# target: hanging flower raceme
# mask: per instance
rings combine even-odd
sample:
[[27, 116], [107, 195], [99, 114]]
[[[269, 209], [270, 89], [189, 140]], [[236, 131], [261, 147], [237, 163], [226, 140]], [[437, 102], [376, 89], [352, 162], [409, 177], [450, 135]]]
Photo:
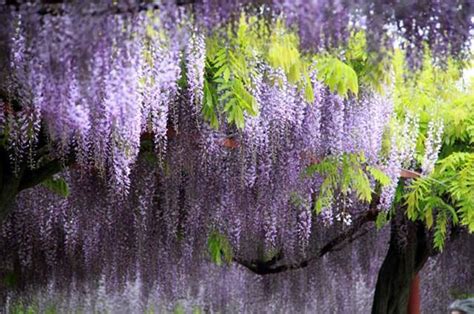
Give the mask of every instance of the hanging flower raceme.
[[205, 38], [203, 34], [197, 31], [193, 31], [185, 50], [187, 70], [186, 71], [186, 75], [190, 100], [191, 103], [196, 105], [198, 112], [202, 105], [204, 94], [204, 74], [206, 53]]
[[180, 60], [179, 43], [172, 42], [172, 38], [167, 37], [160, 22], [156, 17], [151, 16], [147, 16], [145, 20], [147, 27], [145, 35], [143, 57], [142, 63], [143, 69], [143, 74], [141, 87], [143, 95], [142, 120], [143, 129], [153, 133], [154, 141], [163, 154], [166, 149], [166, 138], [170, 108], [178, 91], [178, 81], [180, 77]]
[[442, 142], [443, 128], [444, 126], [442, 120], [438, 119], [436, 120], [431, 120], [428, 124], [428, 133], [425, 142], [425, 152], [421, 166], [422, 172], [424, 175], [429, 174], [433, 171], [435, 164], [438, 159], [438, 154], [441, 148]]
[[[89, 3], [74, 2], [44, 7], [38, 3], [5, 7], [12, 21], [8, 24], [10, 70], [5, 84], [9, 103], [14, 98], [21, 106], [21, 110], [5, 110], [5, 125], [9, 125], [9, 141], [12, 161], [18, 164], [28, 156], [30, 165], [34, 164], [34, 153], [43, 124], [47, 138], [57, 150], [54, 155], [68, 161], [73, 154], [83, 168], [95, 167], [111, 179], [117, 191], [128, 189], [130, 168], [138, 154], [141, 134], [151, 132], [157, 150], [162, 157], [166, 154], [167, 136], [171, 123], [178, 132], [179, 98], [188, 98], [195, 106], [186, 108], [199, 126], [202, 107], [213, 98], [205, 96], [206, 68], [212, 45], [207, 47], [208, 38], [221, 33], [219, 24], [230, 21], [246, 1], [224, 2], [217, 7], [215, 0], [195, 4], [195, 19], [191, 18], [187, 9], [165, 1], [150, 5], [119, 1], [113, 4], [106, 2]], [[316, 44], [319, 50], [346, 41], [351, 25], [352, 10], [363, 16], [361, 27], [374, 23], [370, 10], [388, 7], [378, 1], [373, 2], [374, 7], [355, 2], [346, 8], [337, 3], [313, 3], [273, 1], [263, 10], [284, 14], [274, 33], [269, 35], [259, 23], [242, 15], [235, 33], [227, 31], [229, 49], [223, 54], [233, 71], [223, 71], [223, 77], [239, 78], [229, 87], [217, 86], [219, 95], [233, 95], [232, 101], [221, 104], [229, 122], [237, 122], [242, 129], [244, 116], [249, 120], [259, 110], [266, 110], [264, 121], [258, 123], [252, 128], [261, 132], [258, 141], [271, 143], [268, 154], [287, 149], [280, 142], [292, 131], [309, 134], [297, 144], [312, 145], [311, 151], [321, 156], [363, 151], [374, 165], [380, 148], [382, 129], [379, 124], [384, 124], [390, 111], [385, 111], [373, 101], [363, 101], [356, 106], [319, 86], [315, 87], [316, 109], [300, 104], [308, 101], [308, 95], [300, 93], [308, 83], [300, 83], [305, 80], [314, 82], [316, 75], [313, 71], [306, 72], [303, 61], [282, 62], [276, 52], [290, 52], [298, 59], [298, 38], [281, 29], [285, 19], [289, 26], [299, 25], [299, 40], [304, 48]], [[257, 162], [255, 150], [247, 155], [246, 175], [249, 186], [254, 184], [257, 171], [266, 167], [263, 162]], [[425, 30], [432, 34], [430, 45], [444, 50], [449, 49], [438, 35], [444, 28], [441, 22], [436, 28], [416, 24], [413, 30]], [[460, 52], [465, 34], [449, 28], [455, 45], [450, 48]], [[396, 4], [390, 11], [404, 14], [393, 15], [411, 25], [411, 20]], [[437, 17], [446, 9], [443, 5], [432, 3], [433, 14]], [[302, 118], [309, 119], [308, 110], [313, 111], [313, 118], [320, 121], [311, 126]], [[375, 117], [376, 124], [367, 124], [363, 114]], [[256, 148], [257, 140], [244, 137], [244, 141]], [[354, 141], [363, 137], [364, 129], [371, 140]], [[384, 15], [382, 21], [392, 22], [393, 16]], [[411, 153], [405, 149], [403, 159], [409, 160]], [[459, 13], [457, 9], [446, 11], [454, 17]], [[274, 106], [262, 106], [262, 101], [272, 101]], [[417, 34], [402, 34], [409, 41]], [[268, 36], [266, 43], [256, 43], [263, 36]], [[370, 35], [372, 28], [367, 28], [368, 38], [377, 39]], [[313, 127], [321, 122], [321, 132]], [[198, 12], [209, 13], [203, 19]], [[464, 8], [465, 3], [461, 1], [458, 8]], [[223, 59], [213, 65], [220, 67]], [[295, 79], [298, 74], [308, 77]], [[432, 22], [422, 20], [431, 26]]]
[[419, 116], [412, 112], [407, 112], [404, 119], [403, 123], [399, 123], [398, 121], [394, 121], [394, 125], [391, 133], [390, 152], [386, 162], [383, 168], [385, 172], [390, 178], [390, 184], [382, 188], [382, 191], [378, 208], [386, 211], [390, 209], [395, 197], [395, 192], [403, 169], [410, 170], [414, 170], [416, 166], [415, 154], [416, 150], [416, 145], [419, 133]]
[[[130, 169], [138, 154], [142, 132], [149, 130], [154, 133], [156, 143], [164, 152], [169, 105], [177, 93], [177, 82], [179, 78], [179, 43], [171, 44], [163, 28], [157, 33], [158, 23], [144, 12], [131, 15], [83, 15], [75, 5], [64, 5], [63, 14], [39, 16], [35, 14], [36, 6], [23, 8], [11, 19], [15, 26], [11, 41], [11, 67], [10, 84], [7, 91], [21, 106], [21, 110], [3, 110], [6, 122], [10, 125], [8, 135], [13, 163], [20, 164], [28, 152], [34, 152], [40, 135], [42, 120], [48, 137], [58, 149], [56, 154], [67, 161], [72, 151], [77, 162], [87, 169], [91, 164], [103, 173], [109, 172], [114, 190], [127, 192], [129, 184]], [[30, 33], [35, 29], [40, 30], [35, 36]], [[87, 26], [76, 29], [78, 24]]]

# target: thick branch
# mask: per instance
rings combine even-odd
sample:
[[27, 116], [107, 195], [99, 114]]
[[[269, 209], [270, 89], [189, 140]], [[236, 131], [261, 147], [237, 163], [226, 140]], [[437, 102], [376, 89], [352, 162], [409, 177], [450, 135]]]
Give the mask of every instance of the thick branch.
[[313, 261], [323, 256], [327, 253], [336, 250], [345, 244], [353, 241], [357, 238], [366, 233], [363, 227], [368, 222], [375, 221], [378, 212], [374, 210], [370, 210], [357, 219], [351, 226], [351, 227], [331, 240], [326, 244], [314, 255], [298, 263], [290, 264], [277, 265], [278, 261], [282, 259], [282, 255], [281, 253], [269, 261], [258, 261], [260, 260], [248, 261], [244, 260], [238, 257], [234, 257], [233, 261], [245, 267], [251, 271], [259, 275], [266, 275], [279, 273], [291, 270], [301, 269], [306, 267]]
[[[16, 174], [10, 171], [9, 167], [7, 167], [9, 162], [7, 158], [2, 158], [1, 164], [2, 168], [2, 177], [0, 189], [0, 223], [6, 218], [12, 209], [11, 205], [19, 192], [26, 189], [33, 187], [55, 174], [61, 172], [64, 167], [68, 166], [70, 162], [66, 162], [55, 159], [46, 163], [38, 168], [34, 169], [27, 169], [25, 166], [21, 167], [20, 171]], [[3, 173], [6, 169], [8, 173]]]
[[365, 234], [363, 226], [369, 222], [375, 221], [379, 212], [376, 207], [379, 203], [379, 196], [377, 193], [373, 193], [371, 202], [367, 211], [360, 217], [355, 220], [350, 227], [327, 243], [314, 255], [298, 263], [292, 264], [276, 265], [283, 257], [281, 253], [269, 261], [258, 261], [260, 260], [249, 261], [243, 260], [237, 257], [234, 257], [233, 261], [247, 268], [251, 271], [257, 274], [262, 275], [274, 274], [307, 267], [311, 262], [323, 256], [327, 253], [340, 248], [345, 244], [349, 243], [360, 237], [361, 235], [360, 231], [362, 230], [362, 235]]
[[377, 216], [378, 212], [374, 211], [368, 211], [365, 215], [356, 220], [346, 232], [340, 234], [334, 238], [321, 248], [319, 252], [319, 257], [323, 256], [327, 253], [333, 250], [348, 240], [352, 239], [356, 236], [357, 232], [361, 230], [364, 225], [368, 222], [375, 221]]
[[[279, 273], [291, 270], [301, 269], [306, 267], [313, 261], [323, 256], [329, 252], [339, 250], [342, 246], [351, 242], [367, 233], [367, 229], [363, 228], [366, 223], [376, 220], [378, 213], [377, 206], [379, 202], [379, 196], [375, 193], [373, 193], [371, 203], [367, 212], [356, 220], [351, 227], [328, 242], [313, 256], [298, 263], [292, 264], [277, 265], [277, 262], [283, 258], [280, 253], [278, 260], [264, 261], [257, 260], [249, 261], [245, 260], [235, 257], [233, 261], [247, 268], [254, 273], [261, 275], [265, 275]], [[404, 169], [401, 169], [400, 176], [403, 178], [416, 178], [421, 176], [421, 174], [417, 172]], [[312, 156], [309, 157], [311, 161]], [[302, 156], [307, 158], [308, 156]]]
[[69, 165], [69, 163], [58, 159], [53, 160], [48, 162], [42, 166], [38, 168], [25, 171], [25, 172], [21, 179], [19, 187], [19, 191], [33, 187], [39, 184], [48, 178], [62, 171], [65, 167]]

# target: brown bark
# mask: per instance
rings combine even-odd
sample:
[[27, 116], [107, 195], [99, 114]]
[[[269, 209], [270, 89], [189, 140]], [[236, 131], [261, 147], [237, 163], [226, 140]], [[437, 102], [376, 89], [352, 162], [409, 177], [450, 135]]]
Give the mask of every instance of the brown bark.
[[391, 237], [388, 251], [378, 275], [372, 310], [372, 314], [401, 314], [407, 313], [410, 288], [412, 282], [419, 270], [423, 267], [431, 253], [431, 245], [425, 228], [422, 223], [409, 221], [406, 217], [403, 208], [398, 210], [396, 217], [391, 222]]

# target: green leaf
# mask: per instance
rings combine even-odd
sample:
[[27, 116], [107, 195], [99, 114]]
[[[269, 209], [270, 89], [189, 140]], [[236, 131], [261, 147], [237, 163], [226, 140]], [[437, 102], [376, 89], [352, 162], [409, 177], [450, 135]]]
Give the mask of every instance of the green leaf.
[[353, 178], [353, 182], [352, 186], [355, 188], [359, 199], [366, 202], [370, 202], [372, 199], [372, 191], [370, 186], [370, 182], [367, 176], [362, 170], [361, 168]]
[[211, 83], [206, 79], [204, 81], [204, 100], [202, 109], [202, 113], [205, 120], [209, 121], [211, 126], [215, 129], [219, 128], [219, 123], [217, 115], [216, 110], [215, 92]]
[[42, 185], [51, 191], [63, 197], [68, 197], [69, 195], [69, 188], [67, 182], [62, 178], [52, 178], [52, 177], [43, 181], [41, 184]]
[[320, 214], [322, 211], [322, 209], [328, 207], [331, 203], [333, 196], [332, 191], [330, 190], [325, 191], [327, 192], [320, 192], [320, 194], [314, 205], [313, 209], [316, 214]]
[[377, 229], [380, 230], [387, 222], [387, 213], [385, 212], [379, 212], [377, 216], [375, 224]]
[[314, 92], [312, 84], [310, 77], [306, 74], [305, 77], [306, 85], [305, 83], [304, 90], [304, 96], [306, 101], [311, 104], [315, 101]]
[[[237, 106], [235, 106], [233, 112], [233, 121], [237, 127], [237, 128], [242, 129], [244, 128], [245, 122], [243, 113], [241, 107]], [[231, 120], [230, 122], [232, 122]]]
[[233, 252], [230, 243], [227, 238], [223, 235], [216, 231], [214, 231], [209, 235], [208, 242], [208, 251], [210, 255], [212, 261], [220, 267], [224, 262], [228, 264], [232, 261], [233, 256]]
[[444, 247], [446, 235], [447, 223], [447, 218], [444, 211], [440, 211], [437, 216], [435, 229], [434, 238], [434, 247], [440, 251], [442, 251]]
[[325, 56], [323, 57], [315, 58], [316, 62], [316, 67], [318, 71], [318, 75], [330, 89], [333, 92], [337, 92], [340, 96], [346, 97], [349, 91], [356, 95], [358, 94], [358, 86], [359, 86], [357, 74], [352, 67], [348, 65], [334, 57], [330, 56]]
[[231, 72], [230, 74], [230, 69], [227, 67], [225, 67], [222, 75], [225, 82], [228, 82], [230, 78]]
[[208, 56], [209, 62], [206, 63], [206, 77], [204, 89], [204, 105], [202, 111], [204, 118], [209, 121], [212, 127], [218, 128], [218, 114], [224, 113], [229, 124], [235, 124], [239, 129], [243, 129], [245, 124], [244, 113], [255, 116], [258, 113], [257, 102], [249, 90], [251, 80], [249, 75], [250, 71], [246, 58], [247, 54], [246, 49], [250, 42], [241, 36], [247, 27], [242, 27], [239, 32], [238, 38], [234, 38], [234, 33], [229, 31], [229, 36], [232, 36], [230, 45], [226, 45], [216, 51], [215, 56]]
[[[320, 191], [318, 199], [314, 202], [314, 211], [319, 214], [322, 209], [330, 204], [333, 198], [336, 193], [342, 193], [344, 197], [351, 191], [355, 191], [359, 199], [366, 202], [372, 201], [372, 188], [367, 174], [364, 170], [363, 166], [366, 161], [364, 154], [351, 153], [336, 157], [332, 156], [324, 158], [321, 162], [310, 165], [304, 171], [302, 175], [304, 177], [312, 176], [317, 173], [324, 178], [323, 182], [320, 187]], [[385, 175], [377, 171], [373, 171], [378, 175], [382, 181], [386, 181]]]
[[390, 179], [384, 172], [377, 168], [370, 166], [368, 166], [367, 169], [374, 179], [382, 186], [387, 186], [389, 185], [391, 181]]
[[421, 177], [414, 180], [412, 184], [408, 188], [409, 192], [405, 196], [406, 201], [405, 203], [407, 207], [407, 215], [410, 220], [415, 220], [419, 217], [420, 209], [424, 207], [423, 204], [425, 204], [428, 195], [430, 191], [431, 185], [431, 181], [426, 177]]
[[430, 230], [433, 224], [433, 215], [432, 210], [433, 210], [431, 206], [430, 207], [428, 203], [427, 204], [424, 211], [424, 216], [427, 228]]

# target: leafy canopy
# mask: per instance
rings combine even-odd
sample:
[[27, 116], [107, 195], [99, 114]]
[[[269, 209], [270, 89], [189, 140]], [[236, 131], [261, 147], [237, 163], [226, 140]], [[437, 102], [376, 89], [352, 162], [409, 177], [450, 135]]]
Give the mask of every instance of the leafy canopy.
[[448, 224], [465, 226], [469, 232], [474, 232], [474, 88], [474, 81], [466, 82], [461, 79], [461, 73], [455, 63], [450, 61], [445, 69], [433, 66], [427, 56], [422, 70], [408, 78], [404, 73], [403, 64], [403, 57], [399, 52], [394, 59], [395, 78], [395, 96], [397, 113], [400, 118], [410, 110], [418, 113], [420, 117], [420, 133], [416, 154], [417, 160], [421, 160], [426, 148], [426, 135], [429, 121], [436, 118], [444, 121], [444, 131], [439, 158], [432, 173], [414, 180], [409, 184], [408, 189], [404, 195], [404, 203], [407, 207], [407, 214], [410, 219], [423, 221], [429, 229], [434, 229], [434, 247], [443, 250]]
[[345, 50], [345, 54], [330, 52], [312, 55], [301, 53], [298, 35], [289, 29], [281, 18], [271, 22], [261, 18], [241, 14], [240, 18], [236, 24], [228, 26], [225, 37], [216, 35], [206, 39], [206, 54], [204, 92], [204, 100], [202, 110], [203, 117], [208, 121], [213, 128], [218, 128], [221, 114], [226, 117], [227, 123], [233, 124], [241, 130], [245, 124], [245, 115], [254, 116], [258, 114], [259, 109], [253, 91], [258, 88], [255, 78], [266, 73], [257, 67], [264, 64], [276, 70], [281, 69], [289, 82], [304, 91], [305, 100], [309, 103], [314, 102], [314, 95], [311, 79], [311, 74], [314, 70], [319, 80], [326, 84], [330, 90], [344, 97], [348, 97], [350, 93], [357, 95], [361, 83], [375, 86], [381, 90], [382, 83], [387, 81], [384, 69], [386, 62], [376, 62], [371, 58], [366, 48], [365, 37], [363, 33], [355, 33]]

